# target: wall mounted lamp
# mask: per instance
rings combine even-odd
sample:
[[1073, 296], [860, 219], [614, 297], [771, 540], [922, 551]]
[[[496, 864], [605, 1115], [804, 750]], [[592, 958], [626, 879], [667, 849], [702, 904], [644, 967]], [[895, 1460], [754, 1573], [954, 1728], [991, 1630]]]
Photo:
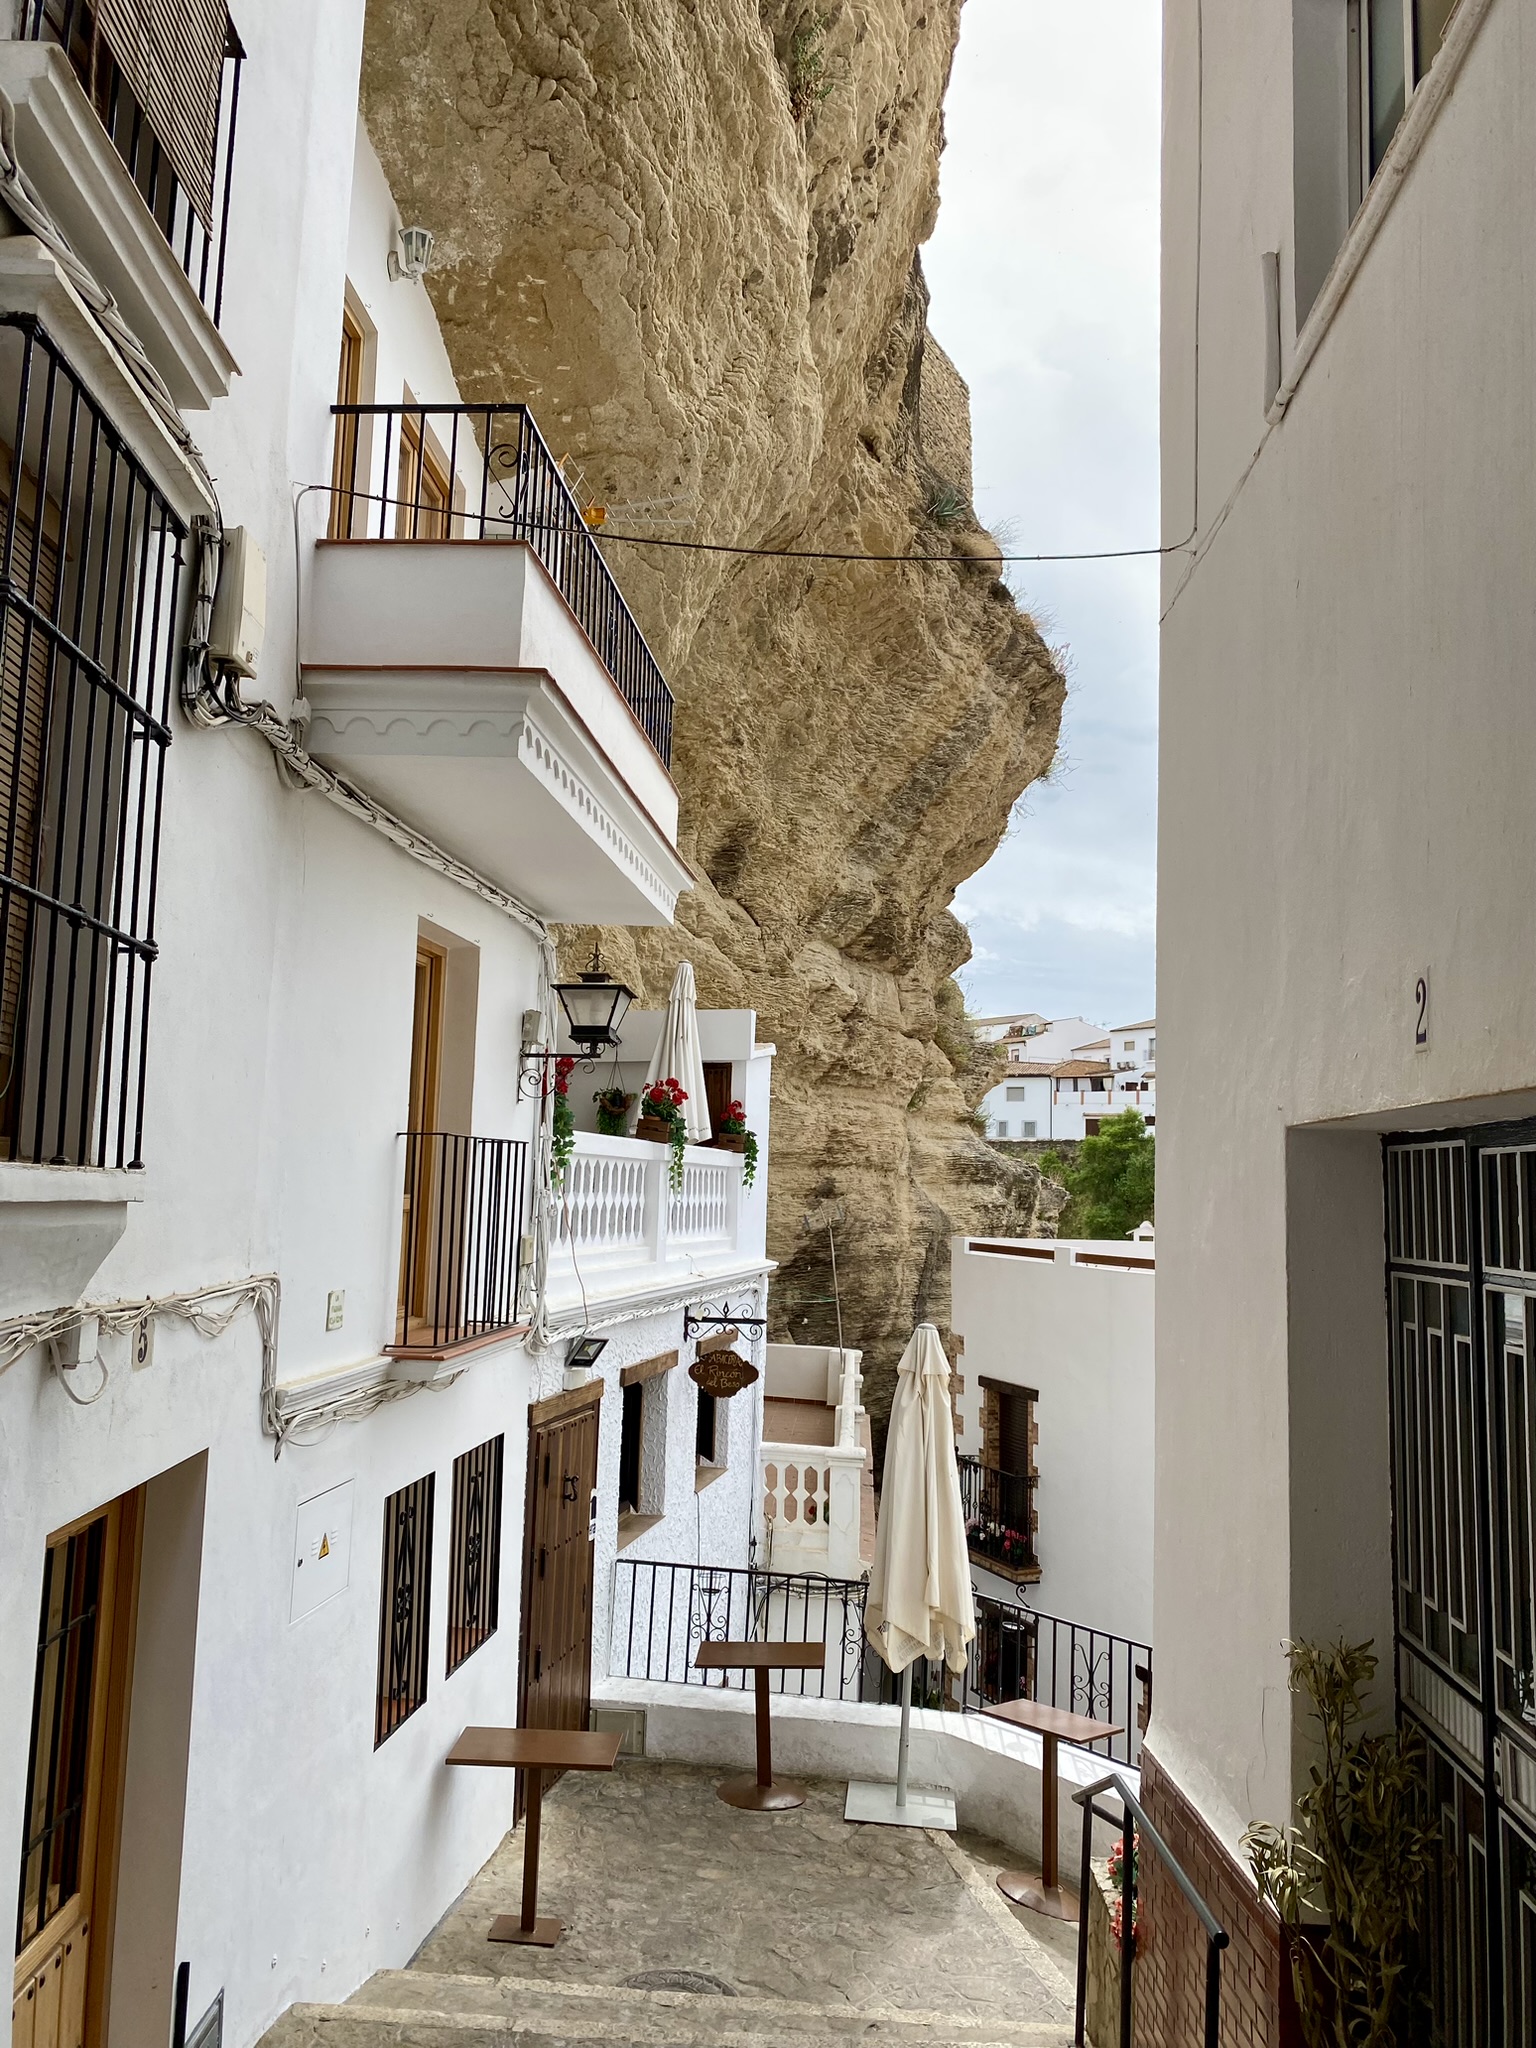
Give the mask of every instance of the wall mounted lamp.
[[392, 281], [404, 280], [419, 282], [428, 270], [435, 238], [430, 230], [419, 226], [402, 226], [398, 231], [399, 250], [391, 248], [387, 260], [388, 275]]

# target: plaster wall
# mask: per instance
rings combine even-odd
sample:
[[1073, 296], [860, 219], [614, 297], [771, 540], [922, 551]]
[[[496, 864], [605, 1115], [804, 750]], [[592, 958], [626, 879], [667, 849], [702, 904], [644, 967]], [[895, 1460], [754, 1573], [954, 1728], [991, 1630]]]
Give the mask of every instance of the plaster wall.
[[[1536, 1081], [1536, 990], [1523, 944], [1536, 839], [1529, 798], [1536, 746], [1530, 691], [1536, 628], [1528, 592], [1536, 386], [1536, 278], [1527, 226], [1536, 189], [1536, 55], [1526, 10], [1508, 0], [1461, 10], [1436, 65], [1461, 64], [1432, 118], [1408, 120], [1337, 260], [1347, 291], [1323, 289], [1300, 336], [1287, 284], [1281, 367], [1295, 394], [1266, 421], [1259, 252], [1278, 248], [1290, 278], [1294, 73], [1310, 61], [1281, 0], [1226, 15], [1205, 7], [1203, 116], [1194, 0], [1166, 7], [1164, 206], [1164, 541], [1183, 542], [1199, 507], [1200, 549], [1171, 553], [1164, 568], [1160, 833], [1160, 1066], [1154, 1752], [1230, 1846], [1247, 1820], [1288, 1817], [1293, 1777], [1283, 1641], [1298, 1630], [1389, 1638], [1385, 1355], [1378, 1132], [1527, 1113]], [[1429, 978], [1428, 1044], [1416, 1049], [1419, 977]], [[1197, 461], [1195, 277], [1200, 249]]]
[[[513, 1342], [479, 1351], [458, 1379], [275, 1449], [260, 1427], [261, 1345], [248, 1312], [214, 1336], [161, 1317], [147, 1368], [130, 1370], [126, 1339], [108, 1337], [75, 1376], [77, 1407], [35, 1348], [0, 1373], [0, 1640], [16, 1653], [0, 1657], [0, 1843], [20, 1843], [42, 1560], [49, 1533], [146, 1481], [152, 1505], [198, 1473], [197, 1533], [146, 1552], [143, 1672], [161, 1674], [132, 1728], [127, 1818], [186, 1808], [179, 1851], [151, 1827], [136, 1910], [170, 1900], [122, 1981], [114, 2039], [159, 2037], [168, 1963], [190, 1961], [194, 2016], [224, 1987], [226, 2043], [246, 2048], [292, 2000], [343, 1996], [380, 1964], [403, 1963], [500, 1837], [510, 1816], [511, 1784], [441, 1767], [464, 1724], [510, 1721], [516, 1702], [526, 1405], [560, 1387], [559, 1353], [532, 1359]], [[395, 1309], [416, 940], [422, 922], [477, 950], [470, 1130], [486, 1136], [532, 1137], [533, 1109], [516, 1098], [521, 1014], [537, 1000], [538, 946], [530, 931], [323, 801], [280, 784], [266, 743], [239, 729], [198, 731], [176, 713], [165, 773], [143, 1170], [128, 1176], [123, 1216], [75, 1233], [42, 1292], [5, 1310], [47, 1311], [76, 1300], [144, 1299], [275, 1271], [283, 1283], [276, 1370], [286, 1385], [377, 1363]], [[295, 691], [296, 563], [325, 522], [322, 491], [302, 498], [295, 555], [293, 488], [330, 478], [332, 405], [349, 243], [383, 261], [378, 177], [355, 123], [363, 0], [273, 0], [238, 12], [246, 45], [223, 329], [241, 369], [230, 394], [194, 421], [229, 524], [248, 527], [268, 562], [267, 631], [251, 695], [287, 708]], [[384, 1498], [430, 1471], [437, 1475], [426, 1704], [378, 1749], [373, 1746]], [[444, 1668], [453, 1458], [500, 1432], [506, 1440], [499, 1630], [449, 1678]], [[694, 1500], [691, 1383], [670, 1403], [665, 1454], [667, 1521], [651, 1535], [660, 1555], [688, 1542], [745, 1550], [753, 1462], [751, 1402], [737, 1400], [727, 1430], [730, 1470]], [[436, 398], [455, 395], [424, 292], [380, 283], [358, 259], [354, 284], [373, 305], [376, 375]], [[351, 1483], [351, 1549], [345, 1584], [323, 1605], [292, 1619], [296, 1517], [303, 1501]], [[670, 1277], [668, 1312], [615, 1338], [610, 1363], [679, 1346], [687, 1269]], [[601, 1521], [611, 1553], [617, 1428], [606, 1419]], [[768, 1064], [747, 1054], [743, 1074], [766, 1137]], [[761, 1187], [750, 1212], [761, 1281]], [[341, 1327], [326, 1329], [331, 1291], [345, 1295]], [[0, 1204], [0, 1271], [8, 1265], [5, 1210]]]
[[[1097, 1241], [1059, 1245], [1056, 1256], [1039, 1260], [986, 1250], [978, 1241], [956, 1236], [950, 1243], [954, 1328], [964, 1339], [959, 1449], [980, 1457], [983, 1377], [1036, 1390], [1039, 1582], [1028, 1590], [1032, 1607], [1143, 1643], [1153, 1643], [1152, 1571], [1155, 1281], [1150, 1261], [1135, 1273], [1072, 1263], [1073, 1249], [1102, 1252], [1113, 1249]], [[982, 1588], [1009, 1597], [1012, 1587], [989, 1583]]]

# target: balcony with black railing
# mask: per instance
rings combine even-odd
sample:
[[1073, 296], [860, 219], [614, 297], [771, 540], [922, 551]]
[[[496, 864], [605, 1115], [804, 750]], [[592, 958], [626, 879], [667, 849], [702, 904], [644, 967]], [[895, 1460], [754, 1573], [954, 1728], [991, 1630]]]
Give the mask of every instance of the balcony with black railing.
[[400, 1282], [392, 1356], [434, 1360], [509, 1334], [520, 1326], [523, 1284], [522, 1249], [527, 1209], [528, 1147], [524, 1141], [480, 1138], [441, 1132], [404, 1133], [405, 1154], [402, 1210]]
[[16, 35], [0, 45], [0, 85], [14, 106], [17, 153], [34, 189], [75, 250], [114, 298], [180, 407], [203, 408], [227, 391], [236, 364], [216, 331], [222, 318], [241, 68], [245, 54], [223, 0], [180, 0], [173, 32], [146, 31], [141, 8], [98, 0], [19, 0]]
[[1035, 1477], [1002, 1471], [984, 1464], [976, 1458], [961, 1456], [958, 1461], [968, 1548], [972, 1558], [1017, 1578], [1039, 1578], [1039, 1564], [1035, 1542], [1034, 1507]]
[[525, 405], [336, 405], [328, 519], [305, 586], [304, 667], [312, 752], [552, 919], [630, 924], [667, 923], [687, 874], [675, 856], [677, 797], [670, 776], [673, 696], [557, 462]]

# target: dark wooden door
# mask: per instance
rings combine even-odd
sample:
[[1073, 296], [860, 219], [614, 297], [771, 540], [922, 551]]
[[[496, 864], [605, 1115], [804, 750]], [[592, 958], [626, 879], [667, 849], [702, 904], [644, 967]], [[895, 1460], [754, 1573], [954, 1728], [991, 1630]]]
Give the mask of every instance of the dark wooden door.
[[561, 1397], [531, 1413], [526, 1511], [520, 1678], [519, 1725], [584, 1731], [589, 1724], [593, 1577], [592, 1498], [597, 1481], [599, 1386], [584, 1403], [552, 1416], [547, 1411], [561, 1407]]

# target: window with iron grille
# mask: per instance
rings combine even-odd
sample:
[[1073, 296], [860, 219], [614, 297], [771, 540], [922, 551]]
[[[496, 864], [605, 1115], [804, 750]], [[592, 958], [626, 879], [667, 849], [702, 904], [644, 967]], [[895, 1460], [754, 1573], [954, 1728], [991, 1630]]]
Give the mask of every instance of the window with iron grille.
[[185, 529], [44, 329], [29, 315], [0, 315], [0, 1159], [102, 1167], [140, 1166], [164, 753], [170, 742], [169, 704], [178, 649]]
[[430, 1473], [387, 1498], [384, 1513], [375, 1745], [379, 1745], [424, 1703], [428, 1686], [428, 1650], [435, 1473]]
[[499, 1435], [458, 1457], [454, 1463], [446, 1670], [450, 1675], [495, 1632], [498, 1626], [504, 1436]]
[[105, 1515], [47, 1549], [36, 1657], [31, 1743], [27, 1777], [16, 1944], [18, 1954], [79, 1887], [92, 1708], [107, 1521]]
[[244, 52], [223, 0], [21, 0], [19, 36], [56, 45], [63, 50], [113, 145], [179, 264], [217, 324], [221, 314], [240, 72]]

